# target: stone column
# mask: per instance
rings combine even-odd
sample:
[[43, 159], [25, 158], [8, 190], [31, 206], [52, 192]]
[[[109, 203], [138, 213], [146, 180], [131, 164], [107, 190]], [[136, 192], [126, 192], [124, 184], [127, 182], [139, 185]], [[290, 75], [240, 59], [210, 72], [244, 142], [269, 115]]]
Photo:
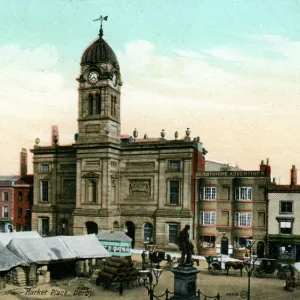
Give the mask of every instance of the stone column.
[[165, 208], [166, 198], [167, 193], [166, 192], [166, 178], [165, 174], [166, 169], [165, 168], [165, 163], [166, 165], [165, 159], [159, 159], [159, 168], [158, 187], [158, 209], [163, 209]]
[[190, 210], [191, 208], [190, 202], [191, 200], [191, 161], [189, 158], [188, 160], [184, 160], [184, 166], [183, 173], [184, 171], [183, 178], [183, 184], [182, 188], [183, 192], [182, 194], [183, 198], [183, 210]]
[[196, 294], [196, 289], [197, 273], [200, 272], [198, 269], [191, 265], [179, 265], [178, 267], [174, 268], [170, 268], [170, 269], [174, 274], [174, 296], [169, 299], [173, 300], [198, 300], [198, 298]]

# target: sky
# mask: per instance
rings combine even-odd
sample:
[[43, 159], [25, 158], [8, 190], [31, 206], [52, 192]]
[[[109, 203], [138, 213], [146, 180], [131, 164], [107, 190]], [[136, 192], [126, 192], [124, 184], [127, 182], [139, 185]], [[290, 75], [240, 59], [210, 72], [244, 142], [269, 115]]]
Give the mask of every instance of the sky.
[[103, 25], [104, 38], [114, 50], [119, 60], [123, 82], [121, 100], [121, 133], [131, 134], [136, 127], [141, 138], [146, 132], [149, 137], [158, 137], [163, 128], [166, 132], [166, 139], [174, 139], [175, 130], [183, 137], [187, 128], [191, 128], [191, 137], [199, 137], [207, 151], [206, 159], [239, 167], [245, 170], [257, 170], [261, 161], [268, 159], [277, 183], [289, 183], [292, 164], [300, 168], [300, 141], [298, 137], [300, 96], [300, 1], [294, 0], [234, 0], [163, 0], [35, 0], [13, 1], [1, 0], [0, 22], [0, 175], [19, 174], [19, 157], [22, 147], [28, 149], [29, 170], [32, 174], [32, 149], [38, 136], [41, 145], [49, 145], [51, 138], [51, 125], [58, 125], [60, 144], [72, 144], [77, 130], [77, 78], [80, 68], [80, 59], [84, 49], [98, 36], [99, 22], [92, 22], [101, 15], [109, 17]]

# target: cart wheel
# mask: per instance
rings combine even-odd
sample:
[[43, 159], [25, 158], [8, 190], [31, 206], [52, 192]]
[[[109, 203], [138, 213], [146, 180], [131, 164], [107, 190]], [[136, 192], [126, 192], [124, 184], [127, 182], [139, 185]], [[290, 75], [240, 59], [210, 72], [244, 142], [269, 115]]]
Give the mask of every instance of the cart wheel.
[[259, 269], [255, 269], [254, 272], [255, 277], [261, 278], [264, 277], [264, 273], [262, 269], [258, 268]]

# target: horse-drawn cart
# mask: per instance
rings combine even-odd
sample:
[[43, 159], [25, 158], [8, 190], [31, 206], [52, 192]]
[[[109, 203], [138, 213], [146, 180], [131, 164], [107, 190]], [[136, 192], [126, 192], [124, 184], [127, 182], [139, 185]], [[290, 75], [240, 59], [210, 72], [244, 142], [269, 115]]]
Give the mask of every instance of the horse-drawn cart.
[[205, 256], [206, 260], [208, 264], [208, 273], [211, 275], [217, 275], [222, 274], [223, 270], [225, 270], [227, 275], [228, 275], [229, 269], [231, 268], [235, 270], [240, 270], [240, 274], [242, 278], [242, 271], [244, 267], [244, 263], [242, 261], [238, 260], [227, 260], [227, 261], [220, 256]]
[[261, 261], [260, 265], [254, 269], [254, 275], [257, 277], [261, 278], [266, 276], [267, 275], [271, 275], [276, 273], [277, 277], [280, 279], [287, 279], [289, 276], [289, 267], [287, 266], [283, 266], [279, 263], [278, 263], [276, 259], [272, 259], [262, 258]]

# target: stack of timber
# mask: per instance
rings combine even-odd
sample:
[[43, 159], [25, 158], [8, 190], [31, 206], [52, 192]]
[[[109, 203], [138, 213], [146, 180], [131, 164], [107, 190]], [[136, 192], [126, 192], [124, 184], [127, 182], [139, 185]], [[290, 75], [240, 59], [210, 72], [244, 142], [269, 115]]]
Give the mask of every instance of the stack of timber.
[[96, 285], [102, 285], [108, 288], [112, 287], [114, 289], [119, 289], [121, 283], [125, 287], [133, 287], [137, 285], [137, 280], [139, 274], [132, 261], [131, 257], [127, 258], [123, 257], [112, 257], [106, 259], [101, 270], [98, 273], [98, 277], [96, 281]]

